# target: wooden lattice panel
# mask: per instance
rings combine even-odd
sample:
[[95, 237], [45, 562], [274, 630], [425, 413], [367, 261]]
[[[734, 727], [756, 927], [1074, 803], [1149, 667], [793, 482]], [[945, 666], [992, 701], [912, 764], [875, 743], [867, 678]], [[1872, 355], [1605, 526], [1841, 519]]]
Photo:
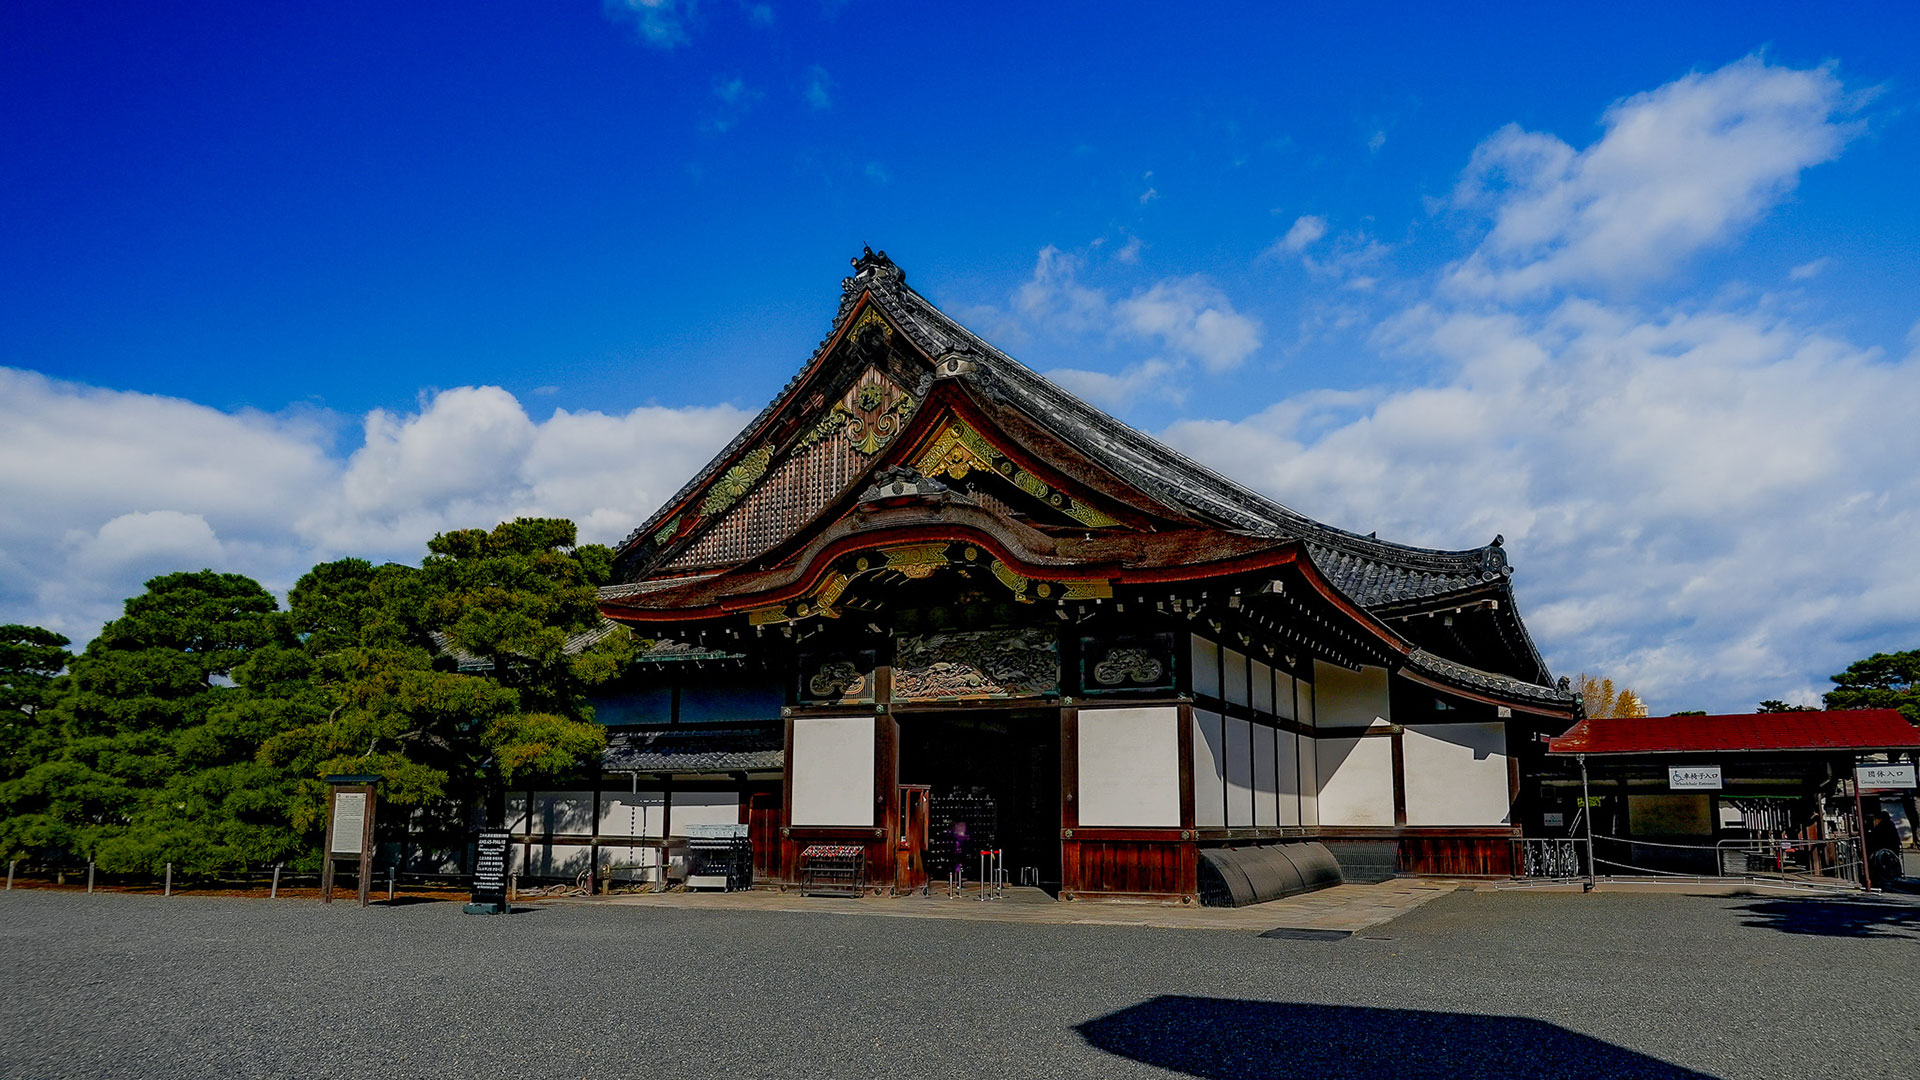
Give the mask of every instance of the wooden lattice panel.
[[867, 460], [855, 449], [844, 428], [837, 428], [818, 441], [788, 458], [690, 547], [668, 565], [674, 569], [734, 564], [764, 552], [793, 534], [852, 484], [863, 470]]

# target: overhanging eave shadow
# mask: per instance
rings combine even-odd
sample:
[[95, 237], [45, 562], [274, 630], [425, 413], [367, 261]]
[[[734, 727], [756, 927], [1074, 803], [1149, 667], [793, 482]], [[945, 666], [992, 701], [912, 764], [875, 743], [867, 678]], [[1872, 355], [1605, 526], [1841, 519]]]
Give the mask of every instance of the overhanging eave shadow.
[[1191, 1076], [1216, 1080], [1319, 1080], [1335, 1076], [1357, 1080], [1424, 1078], [1507, 1080], [1604, 1077], [1667, 1080], [1709, 1076], [1551, 1024], [1530, 1018], [1393, 1009], [1268, 1002], [1168, 995], [1081, 1024], [1076, 1029], [1090, 1045], [1114, 1055]]
[[1844, 899], [1784, 898], [1744, 904], [1738, 909], [1748, 916], [1745, 926], [1772, 929], [1791, 934], [1859, 938], [1899, 937], [1920, 938], [1920, 904], [1906, 900], [1861, 898]]

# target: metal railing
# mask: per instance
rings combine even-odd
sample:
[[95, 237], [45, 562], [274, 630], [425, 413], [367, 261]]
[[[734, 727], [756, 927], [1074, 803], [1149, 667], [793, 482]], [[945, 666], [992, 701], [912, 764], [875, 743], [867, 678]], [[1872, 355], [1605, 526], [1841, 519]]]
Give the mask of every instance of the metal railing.
[[1826, 839], [1753, 839], [1721, 841], [1714, 846], [1720, 877], [1764, 878], [1859, 887], [1863, 885], [1858, 845], [1852, 836]]
[[1584, 877], [1586, 872], [1580, 840], [1573, 838], [1513, 838], [1510, 843], [1512, 873], [1515, 878], [1569, 880]]

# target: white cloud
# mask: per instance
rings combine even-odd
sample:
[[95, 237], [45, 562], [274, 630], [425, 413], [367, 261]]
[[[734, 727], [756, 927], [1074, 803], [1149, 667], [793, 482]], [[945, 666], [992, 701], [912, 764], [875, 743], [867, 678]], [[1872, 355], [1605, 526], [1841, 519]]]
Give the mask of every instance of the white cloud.
[[1113, 306], [1122, 328], [1141, 338], [1157, 338], [1171, 348], [1197, 360], [1210, 371], [1224, 371], [1242, 364], [1262, 343], [1259, 322], [1236, 312], [1224, 292], [1197, 274], [1191, 277], [1163, 279], [1148, 289]]
[[282, 591], [315, 562], [347, 555], [417, 562], [431, 534], [457, 527], [485, 527], [523, 513], [571, 517], [587, 542], [618, 542], [749, 419], [732, 406], [680, 409], [644, 407], [621, 414], [557, 410], [545, 421], [532, 420], [513, 396], [495, 387], [459, 388], [432, 395], [414, 413], [373, 412], [363, 419], [364, 443], [344, 461], [332, 451], [336, 424], [325, 414], [235, 416], [185, 400], [81, 386], [0, 367], [0, 475], [0, 505], [21, 510], [0, 516], [0, 620], [43, 624], [83, 642], [155, 573], [208, 568], [244, 573]]
[[[1032, 276], [1011, 297], [1014, 319], [989, 308], [976, 313], [990, 333], [1006, 341], [1025, 341], [1040, 333], [1064, 338], [1098, 336], [1114, 340], [1150, 343], [1175, 355], [1159, 358], [1169, 366], [1157, 370], [1157, 376], [1179, 370], [1182, 360], [1193, 360], [1212, 373], [1229, 370], [1243, 363], [1262, 344], [1262, 327], [1258, 319], [1239, 313], [1223, 290], [1201, 275], [1164, 278], [1124, 299], [1111, 301], [1104, 291], [1080, 283], [1081, 259], [1050, 245], [1040, 250]], [[1138, 386], [1138, 374], [1151, 365], [1137, 365], [1127, 374], [1112, 377], [1114, 386]], [[1089, 378], [1100, 373], [1065, 368], [1086, 387], [1095, 385]], [[1134, 262], [1123, 248], [1121, 262]]]
[[832, 82], [830, 75], [822, 66], [815, 65], [808, 68], [806, 75], [806, 81], [802, 96], [809, 107], [817, 111], [823, 111], [831, 108], [832, 104], [831, 88]]
[[1797, 281], [1809, 280], [1821, 274], [1832, 262], [1831, 257], [1821, 257], [1796, 266], [1791, 269], [1789, 275], [1790, 280]]
[[1118, 375], [1091, 370], [1068, 368], [1052, 369], [1046, 372], [1047, 377], [1088, 402], [1112, 410], [1124, 409], [1152, 391], [1177, 401], [1184, 399], [1184, 394], [1165, 385], [1166, 379], [1182, 367], [1179, 363], [1156, 357], [1128, 367]]
[[1920, 572], [1911, 557], [1920, 527], [1920, 348], [1902, 361], [1798, 323], [1760, 298], [1644, 310], [1631, 302], [1583, 300], [1568, 289], [1587, 280], [1629, 285], [1660, 276], [1667, 260], [1731, 235], [1797, 182], [1797, 172], [1834, 154], [1846, 133], [1829, 119], [1841, 93], [1829, 70], [1786, 71], [1749, 60], [1634, 97], [1607, 112], [1607, 135], [1585, 152], [1510, 128], [1488, 144], [1523, 176], [1549, 178], [1496, 190], [1485, 186], [1487, 154], [1477, 155], [1461, 186], [1490, 211], [1496, 233], [1427, 300], [1388, 320], [1372, 337], [1377, 348], [1427, 363], [1428, 385], [1292, 395], [1240, 421], [1185, 421], [1165, 433], [1178, 446], [1328, 522], [1413, 543], [1459, 548], [1506, 534], [1528, 622], [1557, 670], [1612, 675], [1663, 708], [1743, 709], [1766, 697], [1806, 698], [1826, 686], [1824, 676], [1877, 648], [1910, 648], [1920, 636]]
[[1601, 139], [1580, 151], [1554, 136], [1509, 126], [1479, 145], [1454, 194], [1457, 207], [1489, 213], [1492, 227], [1476, 251], [1451, 269], [1446, 282], [1455, 294], [1517, 301], [1565, 287], [1633, 285], [1660, 278], [1677, 263], [1755, 220], [1793, 190], [1805, 168], [1833, 159], [1860, 126], [1843, 120], [1850, 103], [1831, 68], [1800, 70], [1769, 65], [1754, 56], [1706, 74], [1693, 73], [1659, 88], [1624, 99], [1605, 111]]
[[697, 7], [695, 0], [604, 0], [606, 13], [615, 20], [631, 22], [643, 40], [652, 45], [670, 49], [689, 42], [688, 27]]
[[1269, 254], [1298, 254], [1318, 241], [1326, 234], [1328, 226], [1325, 218], [1312, 215], [1304, 215], [1297, 218], [1284, 236], [1269, 249]]

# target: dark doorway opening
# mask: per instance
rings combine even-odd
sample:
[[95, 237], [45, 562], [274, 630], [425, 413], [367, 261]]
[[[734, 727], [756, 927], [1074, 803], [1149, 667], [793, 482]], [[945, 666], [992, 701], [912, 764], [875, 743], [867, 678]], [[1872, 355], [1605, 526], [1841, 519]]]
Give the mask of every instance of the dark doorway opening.
[[899, 780], [903, 784], [923, 784], [929, 787], [929, 832], [926, 866], [928, 877], [937, 885], [957, 866], [966, 880], [978, 880], [982, 849], [1001, 849], [1009, 884], [1037, 884], [1050, 892], [1058, 892], [1061, 876], [1060, 815], [1060, 720], [1054, 710], [1010, 710], [1002, 712], [926, 713], [900, 716]]

